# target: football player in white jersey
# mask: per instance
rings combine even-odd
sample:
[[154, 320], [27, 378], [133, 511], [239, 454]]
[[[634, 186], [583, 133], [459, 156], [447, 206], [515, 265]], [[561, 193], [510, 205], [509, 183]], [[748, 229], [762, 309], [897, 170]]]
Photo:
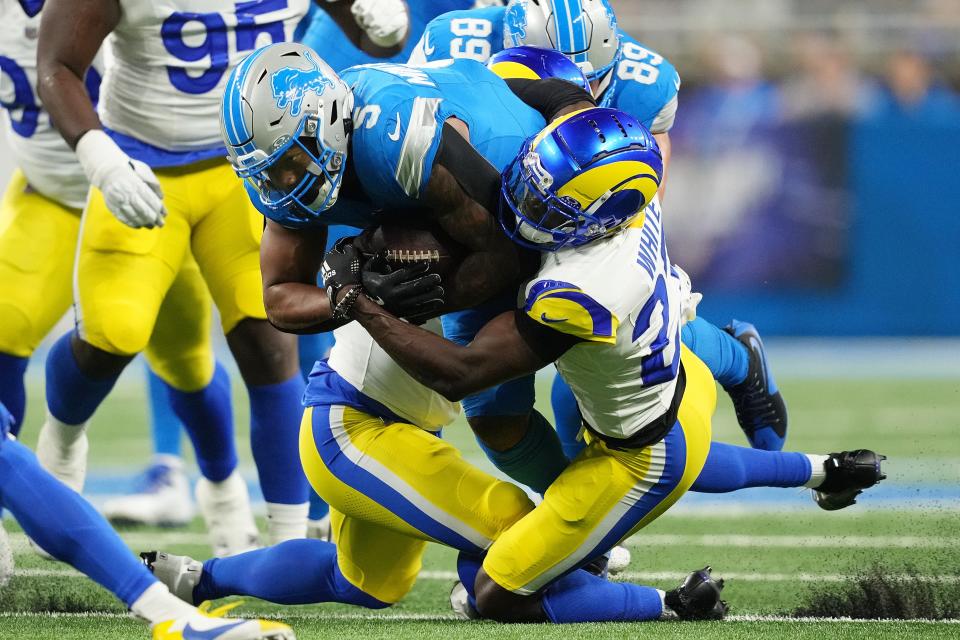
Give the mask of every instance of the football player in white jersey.
[[[90, 185], [76, 156], [53, 126], [36, 93], [37, 40], [43, 3], [4, 2], [0, 8], [0, 68], [8, 139], [18, 166], [0, 205], [0, 313], [5, 319], [0, 325], [0, 400], [13, 410], [15, 435], [23, 418], [24, 394], [23, 371], [32, 352], [72, 303], [72, 273], [81, 215]], [[212, 318], [211, 300], [194, 259], [188, 254], [159, 311], [156, 325], [144, 353], [159, 377], [165, 402], [170, 401], [198, 445], [197, 457], [206, 482], [231, 474], [237, 466], [230, 410], [217, 414], [211, 407], [230, 406], [227, 385], [213, 386], [208, 394], [184, 394], [185, 380], [208, 379], [215, 367], [209, 326]], [[152, 524], [184, 524], [194, 517], [187, 478], [179, 458], [166, 460], [155, 491], [104, 505], [108, 516], [140, 520]], [[99, 55], [87, 71], [85, 87], [92, 100], [98, 95], [103, 67]], [[249, 510], [247, 492], [236, 493], [236, 508]], [[215, 540], [227, 534], [213, 530]], [[217, 365], [221, 379], [227, 376]]]
[[[249, 2], [182, 0], [48, 0], [40, 30], [38, 54], [39, 93], [65, 141], [73, 148], [93, 188], [84, 213], [76, 264], [77, 329], [55, 345], [48, 360], [48, 418], [41, 433], [41, 461], [58, 476], [81, 485], [85, 460], [83, 427], [130, 359], [147, 346], [160, 307], [186, 255], [192, 252], [220, 313], [221, 324], [250, 396], [252, 448], [267, 505], [270, 540], [277, 541], [305, 535], [307, 484], [297, 465], [297, 437], [303, 381], [297, 369], [295, 337], [279, 333], [266, 320], [261, 293], [258, 251], [263, 225], [227, 161], [219, 133], [219, 102], [227, 74], [245, 53], [271, 42], [289, 40], [307, 8], [307, 0], [261, 0]], [[218, 517], [236, 536], [230, 547], [251, 545], [255, 533], [227, 499], [246, 489], [241, 478], [233, 473], [197, 498], [218, 508]], [[98, 115], [82, 85], [82, 76], [105, 40], [112, 54], [102, 87]], [[176, 385], [187, 393], [203, 394], [219, 383], [211, 366], [202, 377]]]
[[[731, 465], [719, 464], [724, 470], [710, 468], [708, 457], [740, 459], [741, 472], [750, 476], [774, 455], [785, 465], [772, 476], [772, 486], [810, 486], [822, 508], [848, 507], [862, 490], [885, 478], [879, 469], [882, 457], [867, 449], [821, 456], [767, 452], [709, 442], [716, 390], [708, 368], [679, 341], [681, 319], [689, 314], [689, 280], [669, 261], [657, 193], [662, 175], [662, 159], [652, 136], [636, 119], [621, 111], [600, 108], [580, 111], [554, 122], [526, 143], [503, 177], [501, 226], [516, 243], [542, 252], [540, 269], [524, 287], [521, 307], [492, 319], [468, 346], [460, 346], [394, 317], [372, 299], [356, 292], [366, 276], [379, 285], [373, 269], [359, 267], [356, 253], [343, 246], [325, 258], [338, 272], [325, 280], [339, 309], [346, 309], [410, 375], [452, 400], [555, 363], [575, 394], [582, 413], [588, 446], [548, 489], [541, 504], [510, 527], [479, 557], [461, 557], [458, 567], [466, 589], [482, 615], [503, 621], [554, 622], [648, 619], [658, 617], [672, 601], [661, 592], [642, 586], [610, 583], [575, 569], [657, 518], [696, 483], [702, 491], [729, 491]], [[702, 571], [690, 578], [706, 592], [699, 616], [720, 617], [725, 611], [717, 584]]]

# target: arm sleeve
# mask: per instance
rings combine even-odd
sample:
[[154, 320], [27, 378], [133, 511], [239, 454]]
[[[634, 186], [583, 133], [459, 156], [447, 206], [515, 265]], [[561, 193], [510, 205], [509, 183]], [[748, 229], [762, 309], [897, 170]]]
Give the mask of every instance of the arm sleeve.
[[559, 78], [549, 78], [540, 80], [520, 79], [507, 79], [506, 81], [510, 89], [519, 99], [538, 112], [549, 122], [555, 119], [556, 114], [568, 107], [581, 102], [587, 102], [597, 107], [597, 103], [591, 95], [576, 85]]
[[450, 124], [444, 122], [439, 148], [435, 158], [435, 164], [440, 164], [451, 173], [467, 195], [480, 204], [492, 214], [496, 214], [499, 203], [501, 177], [499, 171], [488, 161]]

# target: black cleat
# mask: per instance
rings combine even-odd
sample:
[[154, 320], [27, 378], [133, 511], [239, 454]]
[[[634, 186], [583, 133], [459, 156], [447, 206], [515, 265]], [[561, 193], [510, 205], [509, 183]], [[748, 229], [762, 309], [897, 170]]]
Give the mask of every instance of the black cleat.
[[666, 593], [665, 598], [665, 604], [682, 620], [720, 620], [724, 618], [728, 611], [727, 603], [720, 598], [724, 583], [722, 579], [715, 580], [711, 575], [712, 568], [708, 566], [690, 574], [679, 587]]
[[881, 470], [881, 463], [887, 457], [866, 449], [831, 453], [825, 464], [826, 480], [813, 491], [814, 500], [822, 509], [830, 511], [842, 509], [856, 503], [856, 498], [863, 490], [871, 487], [887, 477]]
[[749, 353], [749, 361], [747, 377], [742, 383], [724, 388], [733, 402], [738, 422], [751, 444], [752, 448], [774, 451], [782, 450], [787, 430], [787, 409], [766, 360], [764, 348], [758, 332], [752, 324], [733, 320], [724, 330], [744, 345]]

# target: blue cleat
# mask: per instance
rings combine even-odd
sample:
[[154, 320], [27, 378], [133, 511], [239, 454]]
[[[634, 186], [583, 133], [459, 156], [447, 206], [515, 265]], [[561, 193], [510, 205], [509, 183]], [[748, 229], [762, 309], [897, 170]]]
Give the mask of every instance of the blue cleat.
[[733, 320], [724, 330], [744, 345], [749, 354], [748, 372], [744, 381], [738, 384], [724, 387], [733, 402], [738, 422], [751, 444], [752, 448], [772, 451], [780, 451], [784, 445], [787, 430], [787, 409], [769, 368], [760, 336], [754, 326], [749, 323]]

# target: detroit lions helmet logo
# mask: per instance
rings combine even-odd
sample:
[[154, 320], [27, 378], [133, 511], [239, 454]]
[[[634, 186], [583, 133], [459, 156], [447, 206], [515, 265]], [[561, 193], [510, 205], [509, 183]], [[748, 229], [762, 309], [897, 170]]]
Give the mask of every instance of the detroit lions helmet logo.
[[291, 116], [297, 117], [301, 114], [303, 101], [307, 93], [313, 92], [321, 96], [327, 87], [334, 89], [334, 82], [322, 73], [319, 66], [309, 53], [304, 53], [305, 57], [313, 65], [313, 69], [306, 70], [289, 67], [282, 68], [274, 73], [271, 79], [272, 92], [278, 108], [282, 110], [290, 108]]
[[514, 46], [522, 46], [527, 36], [527, 9], [526, 2], [517, 2], [508, 7], [507, 11], [504, 17], [504, 24], [507, 31], [507, 35], [511, 38]]

